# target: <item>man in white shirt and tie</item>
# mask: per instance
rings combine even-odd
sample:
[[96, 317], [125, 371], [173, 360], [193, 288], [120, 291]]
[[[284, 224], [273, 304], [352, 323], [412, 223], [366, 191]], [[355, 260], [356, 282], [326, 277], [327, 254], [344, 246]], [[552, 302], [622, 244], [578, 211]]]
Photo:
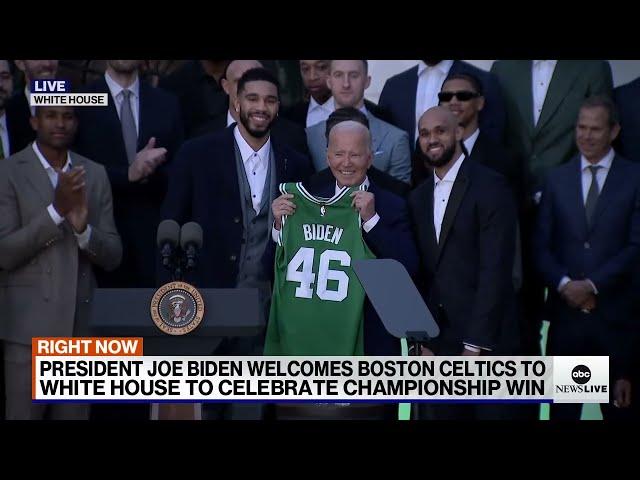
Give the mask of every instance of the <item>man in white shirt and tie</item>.
[[[548, 289], [548, 317], [550, 321], [547, 355], [601, 355], [610, 357], [611, 404], [600, 404], [604, 418], [624, 419], [628, 412], [623, 409], [631, 403], [629, 380], [633, 378], [632, 363], [633, 342], [637, 342], [637, 329], [632, 307], [638, 296], [637, 269], [640, 256], [640, 170], [637, 165], [616, 154], [611, 145], [620, 132], [618, 115], [611, 99], [605, 96], [597, 96], [586, 99], [579, 111], [575, 131], [576, 143], [580, 153], [568, 162], [549, 171], [544, 186], [539, 210], [534, 249], [536, 263]], [[551, 410], [551, 419], [580, 419], [581, 404], [553, 404]]]

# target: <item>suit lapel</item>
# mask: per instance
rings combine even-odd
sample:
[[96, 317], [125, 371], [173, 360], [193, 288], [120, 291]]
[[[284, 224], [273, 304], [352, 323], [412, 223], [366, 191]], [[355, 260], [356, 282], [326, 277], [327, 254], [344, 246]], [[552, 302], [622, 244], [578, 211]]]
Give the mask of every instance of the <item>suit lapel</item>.
[[438, 246], [436, 240], [433, 213], [433, 203], [434, 185], [432, 177], [428, 177], [425, 181], [425, 188], [420, 190], [421, 195], [416, 206], [416, 214], [417, 218], [415, 223], [419, 232], [418, 237], [421, 243], [421, 249], [424, 253], [425, 259], [428, 263], [430, 269], [435, 267], [438, 255]]
[[380, 121], [367, 111], [367, 116], [369, 120], [371, 137], [371, 141], [374, 157], [375, 159], [375, 154], [379, 149], [381, 145], [384, 134], [382, 130], [382, 125]]
[[613, 160], [611, 167], [604, 184], [599, 195], [592, 221], [590, 231], [594, 229], [595, 225], [603, 214], [607, 207], [611, 202], [615, 194], [617, 185], [623, 184], [624, 180], [624, 172], [617, 160], [617, 155]]
[[408, 102], [407, 103], [407, 108], [405, 112], [405, 125], [409, 125], [412, 127], [409, 133], [410, 137], [410, 145], [414, 145], [413, 138], [416, 128], [416, 98], [418, 83], [418, 65], [409, 70], [406, 79], [402, 87], [404, 91], [403, 93], [407, 95]]
[[273, 137], [271, 137], [271, 147], [273, 151], [275, 161], [276, 173], [276, 181], [277, 185], [281, 183], [286, 182], [288, 177], [287, 172], [288, 174], [289, 161], [286, 155], [282, 153], [280, 147], [277, 143], [273, 141]]
[[23, 172], [27, 182], [32, 185], [40, 197], [44, 205], [49, 205], [52, 201], [54, 193], [54, 189], [49, 178], [40, 161], [31, 147], [28, 152], [28, 156], [20, 161], [24, 168]]
[[469, 183], [469, 179], [467, 175], [468, 159], [465, 159], [456, 177], [447, 205], [441, 228], [440, 239], [438, 245], [438, 260], [439, 260], [447, 240], [447, 238], [455, 220], [456, 215], [465, 195]]
[[149, 129], [147, 124], [150, 119], [154, 118], [154, 112], [151, 111], [152, 105], [149, 101], [149, 93], [147, 90], [147, 85], [140, 79], [140, 83], [139, 118], [137, 144], [137, 151], [140, 151], [145, 145], [148, 140], [147, 132]]
[[530, 60], [516, 62], [513, 68], [514, 80], [514, 84], [518, 86], [520, 93], [516, 98], [516, 102], [527, 127], [528, 127], [530, 133], [533, 132], [534, 127], [533, 120], [533, 101], [532, 78], [532, 61]]
[[573, 211], [578, 212], [574, 216], [578, 230], [583, 238], [586, 234], [587, 230], [586, 212], [583, 198], [582, 185], [582, 180], [581, 163], [579, 157], [575, 157], [572, 161], [572, 167], [570, 171], [570, 177], [568, 180], [568, 187], [566, 190], [568, 197], [568, 205], [574, 205]]
[[109, 100], [107, 110], [103, 114], [109, 127], [113, 133], [112, 140], [116, 142], [120, 151], [119, 161], [128, 163], [126, 151], [122, 134], [122, 129], [120, 119], [117, 112], [115, 98], [113, 97], [104, 77], [100, 77], [98, 90], [109, 95]]
[[565, 60], [558, 60], [551, 79], [540, 116], [534, 131], [538, 132], [546, 125], [556, 111], [563, 100], [566, 96], [579, 73], [579, 69], [574, 68], [573, 62]]

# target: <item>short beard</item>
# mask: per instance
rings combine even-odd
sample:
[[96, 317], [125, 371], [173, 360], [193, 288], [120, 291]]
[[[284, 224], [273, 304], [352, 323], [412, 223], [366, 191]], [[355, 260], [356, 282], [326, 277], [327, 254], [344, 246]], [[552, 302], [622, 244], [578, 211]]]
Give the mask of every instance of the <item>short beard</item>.
[[439, 159], [431, 159], [425, 152], [424, 156], [425, 160], [430, 167], [437, 168], [442, 167], [449, 163], [452, 159], [455, 153], [456, 149], [456, 143], [453, 143], [449, 148], [445, 149], [442, 155]]
[[263, 138], [269, 134], [273, 121], [270, 122], [264, 130], [255, 130], [250, 127], [248, 115], [240, 111], [239, 116], [239, 120], [250, 135], [255, 138]]

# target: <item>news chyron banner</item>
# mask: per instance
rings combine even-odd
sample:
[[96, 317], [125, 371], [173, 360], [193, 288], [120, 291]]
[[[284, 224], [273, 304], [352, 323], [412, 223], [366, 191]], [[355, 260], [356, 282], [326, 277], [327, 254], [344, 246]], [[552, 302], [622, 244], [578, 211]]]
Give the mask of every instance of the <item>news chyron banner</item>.
[[446, 401], [570, 403], [609, 403], [609, 357], [343, 357], [171, 357], [143, 356], [143, 338], [35, 338], [32, 342], [33, 368], [32, 397], [35, 402], [61, 401], [86, 402], [94, 401], [205, 402], [253, 401], [258, 402], [337, 402], [382, 401], [413, 402]]
[[82, 106], [108, 106], [108, 93], [73, 93], [71, 89], [71, 82], [67, 80], [45, 79], [37, 79], [30, 82], [30, 92], [29, 103], [30, 107], [51, 106], [71, 106], [75, 107]]

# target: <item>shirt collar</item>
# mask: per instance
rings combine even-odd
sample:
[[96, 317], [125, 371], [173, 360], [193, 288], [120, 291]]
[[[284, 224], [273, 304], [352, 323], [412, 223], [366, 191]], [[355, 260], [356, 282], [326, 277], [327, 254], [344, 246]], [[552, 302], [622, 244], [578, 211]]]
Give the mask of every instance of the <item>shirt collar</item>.
[[[367, 190], [368, 190], [370, 186], [370, 182], [367, 175], [361, 185], [364, 185], [366, 191]], [[339, 186], [336, 180], [335, 187], [335, 194], [336, 194], [342, 190]], [[360, 187], [359, 185], [358, 188]]]
[[[110, 91], [113, 98], [115, 99], [124, 89], [114, 80], [110, 76], [106, 71], [105, 74], [105, 79]], [[139, 94], [140, 86], [139, 76], [136, 76], [135, 81], [127, 88], [131, 92], [135, 98], [139, 98]]]
[[239, 148], [241, 156], [243, 163], [246, 163], [251, 156], [255, 153], [257, 154], [261, 162], [264, 164], [269, 161], [270, 150], [271, 146], [269, 137], [264, 145], [256, 152], [252, 148], [246, 141], [241, 134], [238, 126], [236, 125], [234, 128], [234, 136]]
[[473, 149], [479, 135], [479, 128], [478, 128], [473, 132], [474, 133], [465, 140], [463, 142], [468, 154], [471, 155], [471, 153]]
[[[49, 171], [50, 170], [55, 171], [53, 168], [41, 152], [37, 145], [37, 141], [33, 141], [32, 146], [34, 151], [45, 171]], [[68, 172], [71, 168], [71, 164], [70, 155], [67, 150], [67, 158], [64, 166], [62, 169], [63, 172]]]
[[[437, 69], [441, 71], [445, 76], [448, 75], [451, 68], [453, 64], [453, 60], [443, 60], [432, 67]], [[424, 61], [421, 60], [418, 65], [418, 76], [421, 76], [424, 71], [429, 68]]]
[[451, 168], [448, 171], [444, 178], [440, 180], [436, 173], [434, 168], [433, 176], [434, 180], [434, 184], [436, 187], [438, 183], [443, 182], [449, 182], [453, 183], [456, 179], [460, 168], [461, 168], [462, 164], [466, 157], [463, 153], [455, 162]]
[[335, 109], [334, 98], [331, 96], [325, 103], [321, 104], [320, 104], [311, 96], [310, 95], [310, 100], [309, 111], [315, 110], [316, 109], [321, 108], [321, 109], [333, 112]]
[[546, 62], [547, 62], [554, 67], [557, 62], [557, 60], [533, 60], [533, 62], [534, 66], [538, 66]]
[[[614, 149], [610, 148], [607, 154], [600, 160], [594, 165], [596, 165], [607, 170], [610, 169], [615, 155]], [[581, 157], [581, 171], [585, 170], [592, 165], [582, 154]]]

